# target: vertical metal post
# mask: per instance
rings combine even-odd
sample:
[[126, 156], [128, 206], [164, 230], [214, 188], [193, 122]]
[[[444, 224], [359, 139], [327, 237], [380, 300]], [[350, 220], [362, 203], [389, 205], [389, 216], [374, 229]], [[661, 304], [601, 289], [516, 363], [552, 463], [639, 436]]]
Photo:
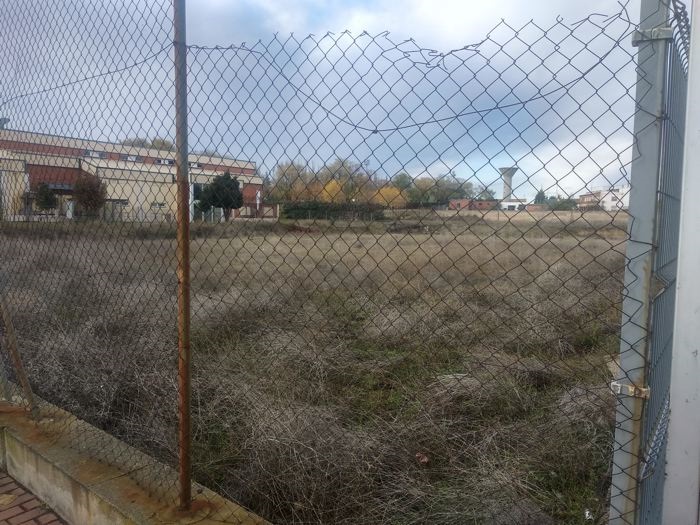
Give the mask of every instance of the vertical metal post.
[[[691, 33], [683, 174], [677, 275], [676, 282], [676, 295], [670, 394], [670, 415], [666, 456], [666, 475], [663, 498], [663, 523], [678, 525], [700, 525], [700, 295], [700, 273], [697, 268], [700, 257], [700, 215], [697, 204], [700, 199], [700, 108], [693, 95], [700, 92], [700, 33], [694, 29]], [[693, 19], [700, 8], [700, 0], [693, 0]]]
[[178, 304], [178, 373], [179, 395], [179, 460], [180, 508], [187, 511], [191, 505], [191, 457], [190, 386], [191, 366], [190, 343], [190, 257], [189, 242], [190, 214], [189, 199], [190, 193], [188, 171], [187, 66], [186, 29], [186, 0], [173, 0], [174, 18], [175, 103], [176, 115], [176, 169], [177, 191], [177, 248]]
[[[34, 400], [33, 392], [21, 359], [17, 345], [17, 341], [11, 316], [9, 310], [2, 297], [0, 297], [0, 320], [3, 324], [5, 329], [5, 343], [10, 357], [14, 365], [16, 375], [23, 390], [23, 392], [33, 418], [38, 420], [38, 408]], [[7, 385], [3, 382], [3, 391]], [[4, 392], [6, 400], [8, 392]]]
[[649, 327], [652, 297], [652, 282], [658, 182], [660, 167], [662, 128], [667, 49], [667, 40], [656, 37], [654, 29], [662, 27], [667, 23], [668, 9], [661, 0], [641, 0], [640, 28], [635, 38], [638, 51], [633, 157], [631, 175], [629, 240], [627, 246], [627, 264], [625, 272], [619, 371], [615, 380], [617, 403], [615, 446], [613, 458], [609, 524], [633, 524], [637, 522], [638, 490], [641, 456], [642, 419], [644, 399], [640, 394], [645, 386], [649, 339]]

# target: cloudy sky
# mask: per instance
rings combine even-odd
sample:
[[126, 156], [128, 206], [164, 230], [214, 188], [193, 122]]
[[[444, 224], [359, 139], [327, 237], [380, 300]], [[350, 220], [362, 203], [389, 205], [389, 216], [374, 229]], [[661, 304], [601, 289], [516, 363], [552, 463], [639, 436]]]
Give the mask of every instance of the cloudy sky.
[[[286, 160], [318, 168], [338, 157], [365, 163], [383, 178], [404, 171], [412, 175], [438, 177], [451, 172], [476, 184], [494, 184], [498, 195], [498, 166], [519, 165], [515, 195], [530, 199], [541, 186], [550, 193], [575, 194], [587, 188], [620, 184], [628, 175], [635, 75], [628, 18], [637, 19], [638, 0], [622, 4], [609, 0], [578, 2], [559, 0], [501, 0], [497, 2], [403, 0], [189, 0], [188, 9], [189, 69], [191, 146], [255, 161], [264, 175]], [[25, 0], [0, 11], [0, 26], [8, 28], [0, 54], [0, 112], [18, 129], [112, 141], [135, 136], [174, 136], [170, 0]], [[199, 49], [195, 46], [234, 46], [228, 49]]]
[[[403, 170], [412, 175], [438, 177], [451, 171], [475, 184], [493, 185], [499, 193], [498, 167], [516, 164], [522, 169], [516, 179], [516, 196], [531, 198], [540, 186], [552, 194], [573, 195], [587, 188], [620, 185], [629, 176], [625, 166], [630, 160], [632, 100], [634, 77], [627, 23], [605, 25], [603, 17], [593, 17], [593, 23], [575, 24], [595, 13], [620, 14], [621, 4], [608, 0], [577, 2], [559, 0], [479, 2], [456, 0], [429, 2], [422, 0], [293, 1], [273, 0], [203, 0], [189, 5], [189, 43], [210, 46], [244, 43], [253, 52], [196, 50], [190, 57], [194, 77], [212, 76], [217, 79], [194, 87], [191, 97], [195, 115], [217, 114], [219, 123], [193, 121], [193, 143], [201, 148], [214, 143], [220, 150], [236, 151], [257, 161], [264, 173], [286, 159], [317, 167], [334, 155], [366, 163], [385, 178]], [[440, 64], [426, 49], [446, 53], [483, 40], [489, 33], [492, 38], [480, 47], [478, 54], [470, 50], [457, 51]], [[446, 120], [390, 133], [391, 125], [430, 121], [434, 116]], [[635, 20], [639, 7], [637, 1], [626, 2], [626, 15]], [[358, 57], [374, 57], [376, 70], [365, 68]], [[373, 36], [389, 32], [387, 37], [361, 38], [363, 30]], [[322, 55], [329, 50], [340, 51], [328, 59]], [[366, 130], [375, 128], [387, 130], [376, 135]], [[348, 29], [354, 38], [337, 36]], [[605, 56], [604, 63], [594, 68], [595, 60]], [[468, 115], [450, 121], [448, 117], [464, 113]], [[422, 60], [432, 64], [423, 68], [416, 63]], [[243, 133], [229, 133], [232, 124]], [[524, 52], [528, 44], [533, 46], [533, 54]], [[250, 105], [239, 102], [244, 93]], [[271, 120], [266, 107], [275, 108]], [[509, 110], [491, 110], [505, 104]], [[521, 105], [532, 96], [539, 100]], [[600, 35], [603, 25], [609, 38]]]
[[[560, 0], [499, 0], [494, 2], [470, 0], [197, 0], [188, 2], [189, 37], [192, 42], [212, 45], [254, 41], [267, 38], [270, 33], [320, 34], [330, 31], [350, 30], [354, 32], [367, 31], [374, 34], [388, 30], [398, 38], [415, 38], [420, 45], [442, 51], [446, 51], [480, 40], [486, 31], [502, 19], [517, 25], [533, 19], [544, 24], [550, 23], [559, 15], [570, 23], [596, 12], [609, 13], [618, 7], [616, 0], [592, 0], [582, 1]], [[639, 0], [632, 0], [627, 4], [631, 16], [638, 17]]]

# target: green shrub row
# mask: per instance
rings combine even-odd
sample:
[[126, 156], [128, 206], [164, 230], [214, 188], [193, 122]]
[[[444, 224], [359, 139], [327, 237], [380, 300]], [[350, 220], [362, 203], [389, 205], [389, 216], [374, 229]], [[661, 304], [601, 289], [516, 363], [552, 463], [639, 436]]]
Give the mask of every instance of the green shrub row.
[[368, 203], [331, 203], [316, 201], [304, 201], [300, 202], [294, 202], [284, 203], [281, 208], [281, 218], [298, 220], [307, 219], [337, 220], [341, 219], [352, 220], [384, 220], [384, 208], [380, 205]]

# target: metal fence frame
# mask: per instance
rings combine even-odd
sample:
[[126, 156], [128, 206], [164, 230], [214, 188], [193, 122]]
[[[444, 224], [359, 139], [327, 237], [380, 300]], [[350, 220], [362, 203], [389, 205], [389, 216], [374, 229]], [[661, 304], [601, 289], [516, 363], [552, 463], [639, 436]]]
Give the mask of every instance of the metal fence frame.
[[635, 138], [631, 171], [630, 215], [633, 219], [630, 224], [625, 277], [619, 371], [615, 385], [619, 384], [615, 441], [617, 445], [613, 458], [610, 511], [610, 523], [628, 523], [631, 516], [635, 515], [642, 416], [648, 348], [647, 336], [650, 317], [651, 280], [654, 252], [650, 249], [654, 240], [658, 176], [658, 168], [660, 161], [661, 125], [664, 91], [666, 35], [659, 39], [658, 28], [664, 28], [667, 20], [667, 10], [660, 8], [659, 0], [643, 0], [641, 4], [640, 27], [637, 35], [638, 57], [638, 71], [636, 89], [637, 112], [635, 116], [634, 131]]
[[673, 328], [675, 312], [675, 289], [677, 272], [683, 151], [684, 141], [687, 77], [683, 56], [688, 52], [679, 40], [683, 30], [676, 28], [675, 37], [667, 51], [667, 66], [665, 106], [662, 127], [661, 159], [657, 206], [657, 222], [653, 276], [656, 289], [652, 289], [651, 319], [647, 382], [652, 393], [646, 405], [642, 433], [642, 462], [640, 476], [640, 499], [639, 503], [640, 523], [657, 523], [661, 515], [661, 489], [664, 479], [665, 449], [670, 410], [669, 399]]
[[667, 486], [664, 490], [667, 445], [671, 411], [672, 357], [683, 348], [674, 344], [674, 329], [679, 326], [674, 313], [687, 309], [676, 296], [678, 266], [689, 256], [679, 257], [680, 220], [693, 221], [689, 209], [681, 219], [681, 204], [686, 104], [689, 26], [685, 6], [675, 1], [642, 0], [640, 26], [634, 42], [639, 47], [638, 64], [637, 105], [630, 213], [633, 218], [628, 244], [619, 374], [612, 386], [618, 397], [617, 420], [609, 523], [632, 523], [636, 524], [677, 523], [682, 514], [675, 514], [673, 519], [662, 518], [663, 509], [678, 508], [668, 500], [664, 506], [664, 496], [676, 491]]
[[[663, 495], [662, 523], [671, 523], [679, 525], [697, 525], [700, 521], [700, 353], [698, 345], [700, 338], [700, 311], [698, 296], [700, 288], [700, 273], [697, 266], [700, 255], [700, 243], [698, 237], [698, 212], [697, 203], [700, 198], [700, 174], [697, 169], [700, 164], [700, 109], [690, 96], [686, 114], [685, 142], [679, 228], [679, 256], [675, 288], [675, 314], [673, 340], [673, 360], [670, 373], [670, 410], [669, 431], [666, 455], [666, 468]], [[696, 31], [692, 33], [690, 46], [688, 84], [689, 93], [694, 94], [700, 92], [700, 37]], [[693, 0], [693, 15], [700, 9], [700, 2]]]

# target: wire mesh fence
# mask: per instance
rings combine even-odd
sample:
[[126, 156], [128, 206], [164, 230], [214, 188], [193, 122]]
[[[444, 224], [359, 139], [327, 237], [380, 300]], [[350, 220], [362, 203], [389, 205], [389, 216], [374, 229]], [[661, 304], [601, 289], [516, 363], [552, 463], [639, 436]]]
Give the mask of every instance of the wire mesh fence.
[[666, 46], [664, 91], [665, 95], [661, 132], [662, 156], [657, 190], [658, 214], [658, 224], [655, 241], [654, 274], [657, 280], [651, 301], [650, 340], [647, 378], [645, 382], [654, 393], [649, 399], [642, 429], [640, 511], [639, 523], [659, 523], [663, 520], [661, 515], [666, 443], [670, 410], [670, 375], [675, 303], [676, 268], [678, 257], [678, 247], [686, 102], [687, 98], [688, 46], [690, 28], [684, 6], [677, 3], [674, 7], [674, 39]]
[[[192, 465], [194, 480], [249, 509], [249, 516], [233, 510], [220, 521], [245, 522], [257, 515], [276, 523], [572, 523], [608, 520], [611, 494], [634, 499], [625, 480], [614, 474], [616, 453], [641, 439], [640, 416], [619, 403], [608, 385], [627, 376], [620, 343], [624, 299], [629, 296], [629, 233], [640, 217], [630, 215], [631, 167], [647, 154], [634, 146], [640, 94], [654, 91], [657, 79], [646, 77], [631, 41], [640, 26], [624, 4], [615, 12], [574, 21], [498, 23], [480, 42], [442, 53], [380, 33], [273, 36], [250, 45], [187, 46], [191, 299], [191, 375]], [[171, 505], [177, 502], [178, 424], [176, 224], [177, 184], [172, 16], [170, 2], [63, 2], [57, 7], [38, 2], [17, 3], [0, 13], [0, 26], [12, 28], [0, 53], [0, 135], [0, 285], [7, 399], [27, 404], [29, 388], [21, 388], [23, 368], [37, 400], [39, 425], [86, 453], [126, 468], [149, 491]], [[666, 18], [677, 27], [667, 54], [671, 63], [665, 175], [657, 191], [676, 203], [688, 28], [681, 4], [674, 2]], [[644, 465], [645, 499], [657, 491], [665, 398], [658, 397], [645, 420], [643, 447], [632, 451], [634, 469]], [[656, 270], [660, 275], [674, 259], [676, 238], [668, 234]], [[668, 229], [677, 228], [677, 206], [668, 203]], [[612, 508], [620, 523], [634, 523], [634, 515]], [[8, 361], [17, 351], [23, 367]], [[625, 477], [639, 476], [619, 463]], [[621, 341], [636, 352], [639, 341]]]
[[[170, 204], [174, 195], [171, 177], [173, 118], [172, 11], [167, 2], [27, 2], [4, 4], [0, 18], [3, 31], [0, 114], [4, 120], [0, 130], [0, 218], [0, 292], [16, 334], [17, 348], [36, 397], [52, 404], [40, 407], [40, 425], [51, 435], [64, 438], [87, 456], [118, 465], [138, 476], [160, 471], [147, 486], [162, 497], [177, 489], [176, 480], [154, 460], [177, 464], [176, 312], [174, 251], [166, 222], [157, 221], [154, 202]], [[119, 222], [123, 212], [133, 213], [135, 222]], [[22, 390], [12, 394], [16, 400], [27, 398]], [[145, 143], [137, 138], [141, 133], [154, 139]], [[8, 367], [9, 379], [15, 379], [15, 367]], [[127, 444], [149, 453], [152, 460]]]

